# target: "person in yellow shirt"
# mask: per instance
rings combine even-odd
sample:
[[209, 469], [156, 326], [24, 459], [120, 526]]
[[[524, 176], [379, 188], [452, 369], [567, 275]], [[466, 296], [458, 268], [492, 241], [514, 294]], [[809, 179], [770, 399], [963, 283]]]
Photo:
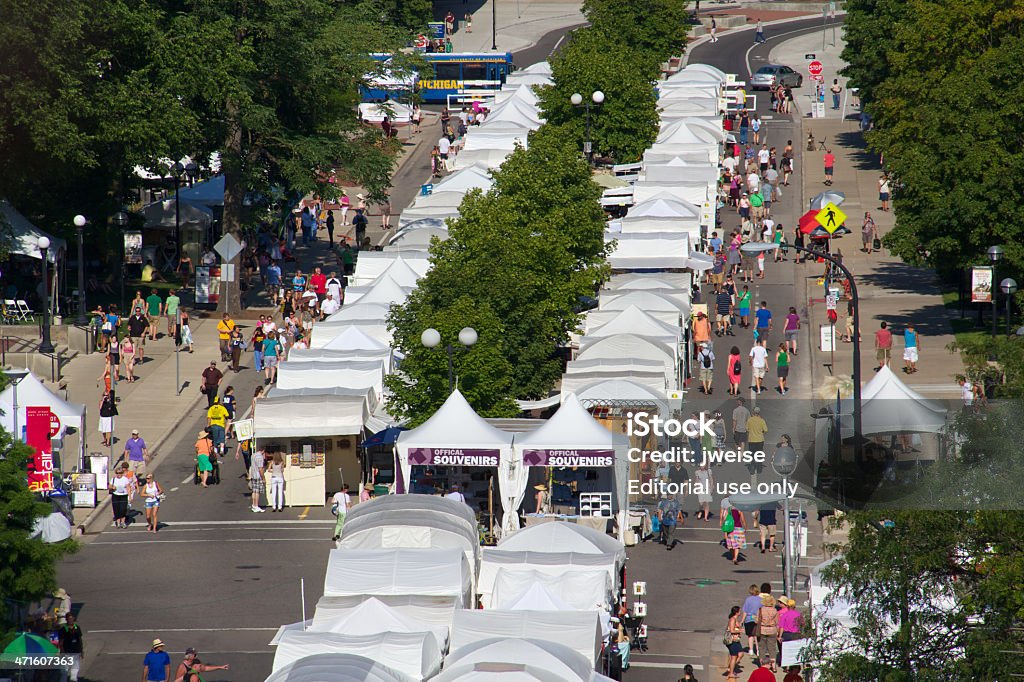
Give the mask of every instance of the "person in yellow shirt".
[[219, 344], [222, 361], [228, 361], [231, 359], [230, 354], [230, 338], [237, 324], [232, 320], [228, 313], [224, 313], [222, 319], [217, 325], [217, 329], [219, 340]]
[[207, 411], [208, 429], [216, 451], [222, 454], [224, 450], [226, 431], [226, 424], [229, 417], [229, 412], [221, 403], [219, 397], [215, 397], [213, 404]]
[[[765, 439], [768, 429], [768, 425], [761, 415], [761, 411], [760, 407], [755, 407], [751, 416], [747, 421], [748, 448], [752, 453], [765, 452]], [[760, 463], [755, 462], [747, 465], [751, 474], [760, 473], [762, 466]]]

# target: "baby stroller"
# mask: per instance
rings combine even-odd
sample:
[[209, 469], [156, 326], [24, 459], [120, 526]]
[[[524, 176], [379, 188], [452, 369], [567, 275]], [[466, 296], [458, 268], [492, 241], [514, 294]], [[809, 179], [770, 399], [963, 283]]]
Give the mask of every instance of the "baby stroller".
[[634, 616], [626, 615], [623, 619], [623, 624], [630, 637], [630, 644], [631, 650], [639, 652], [645, 652], [648, 650], [647, 639], [647, 627], [643, 623], [644, 618], [641, 616]]

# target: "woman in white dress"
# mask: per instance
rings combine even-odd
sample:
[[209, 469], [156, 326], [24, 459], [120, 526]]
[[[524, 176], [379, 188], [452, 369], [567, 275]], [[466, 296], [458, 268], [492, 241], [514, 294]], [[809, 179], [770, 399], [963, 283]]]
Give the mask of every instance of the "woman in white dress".
[[713, 500], [713, 496], [712, 492], [714, 484], [713, 476], [711, 471], [707, 462], [703, 462], [700, 467], [696, 470], [695, 475], [699, 489], [697, 496], [700, 508], [695, 518], [704, 519], [707, 524], [710, 518], [710, 505]]

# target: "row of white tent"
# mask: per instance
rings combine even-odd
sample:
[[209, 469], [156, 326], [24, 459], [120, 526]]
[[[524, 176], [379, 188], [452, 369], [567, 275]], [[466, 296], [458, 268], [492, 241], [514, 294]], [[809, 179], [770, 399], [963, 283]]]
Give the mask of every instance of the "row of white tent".
[[[550, 523], [527, 528], [504, 538], [498, 546], [480, 552], [474, 515], [464, 503], [446, 498], [421, 495], [392, 495], [356, 505], [349, 513], [338, 547], [330, 553], [323, 593], [310, 620], [281, 627], [271, 643], [276, 649], [270, 681], [435, 680], [487, 679], [498, 674], [563, 682], [607, 680], [594, 672], [608, 628], [608, 611], [625, 558], [624, 548], [616, 540], [591, 529], [564, 523]], [[486, 608], [473, 609], [479, 599]], [[535, 677], [533, 667], [545, 672]]]

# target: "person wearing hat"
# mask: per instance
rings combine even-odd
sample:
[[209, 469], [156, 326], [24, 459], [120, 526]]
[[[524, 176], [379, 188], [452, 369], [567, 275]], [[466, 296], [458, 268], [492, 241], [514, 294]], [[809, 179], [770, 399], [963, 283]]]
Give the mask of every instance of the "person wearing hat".
[[701, 343], [701, 348], [698, 353], [697, 362], [701, 384], [701, 389], [704, 394], [708, 395], [712, 395], [712, 386], [715, 356], [709, 340]]
[[212, 407], [218, 394], [220, 381], [223, 379], [223, 374], [217, 367], [217, 361], [215, 360], [210, 362], [209, 366], [202, 372], [202, 379], [200, 387], [200, 392], [207, 396], [208, 404], [208, 408]]
[[198, 657], [198, 654], [195, 648], [190, 647], [185, 650], [185, 654], [183, 662], [179, 665], [175, 673], [174, 682], [203, 682], [198, 673], [220, 670], [230, 670], [229, 665], [213, 665], [203, 664]]
[[365, 483], [360, 492], [359, 499], [360, 502], [366, 502], [372, 499], [375, 495], [375, 486], [371, 483]]
[[538, 514], [545, 514], [550, 513], [551, 505], [551, 498], [549, 488], [543, 483], [533, 486], [536, 491], [535, 496], [536, 506], [535, 513]]
[[210, 434], [204, 430], [200, 430], [197, 435], [197, 440], [195, 444], [195, 448], [197, 459], [197, 466], [202, 487], [208, 487], [207, 482], [209, 474], [213, 469], [211, 457], [213, 445], [210, 439]]
[[779, 651], [779, 613], [776, 600], [769, 594], [761, 594], [761, 606], [758, 611], [755, 620], [757, 626], [758, 650], [762, 656], [762, 661], [769, 661], [771, 672], [775, 673], [775, 661]]
[[365, 214], [365, 203], [360, 199], [360, 206], [357, 207], [355, 214], [352, 219], [352, 224], [354, 228], [355, 236], [355, 240], [357, 248], [361, 249], [368, 224], [368, 220]]
[[69, 595], [64, 588], [60, 588], [52, 594], [57, 603], [55, 609], [58, 624], [64, 624], [66, 617], [71, 611], [71, 600]]
[[446, 499], [454, 500], [459, 502], [466, 503], [465, 495], [461, 492], [458, 484], [452, 484], [449, 491], [445, 496]]
[[796, 640], [801, 638], [802, 622], [802, 616], [796, 607], [797, 603], [795, 599], [789, 598], [784, 596], [779, 599], [780, 608], [779, 617], [780, 641], [783, 642]]
[[130, 438], [126, 440], [124, 452], [124, 460], [132, 473], [137, 476], [145, 475], [146, 463], [149, 458], [148, 448], [144, 440], [140, 437], [140, 433], [138, 429], [132, 429]]
[[158, 638], [153, 640], [150, 652], [147, 653], [144, 659], [143, 675], [142, 682], [168, 682], [170, 678], [170, 667], [171, 663], [170, 656], [164, 651], [165, 643]]

